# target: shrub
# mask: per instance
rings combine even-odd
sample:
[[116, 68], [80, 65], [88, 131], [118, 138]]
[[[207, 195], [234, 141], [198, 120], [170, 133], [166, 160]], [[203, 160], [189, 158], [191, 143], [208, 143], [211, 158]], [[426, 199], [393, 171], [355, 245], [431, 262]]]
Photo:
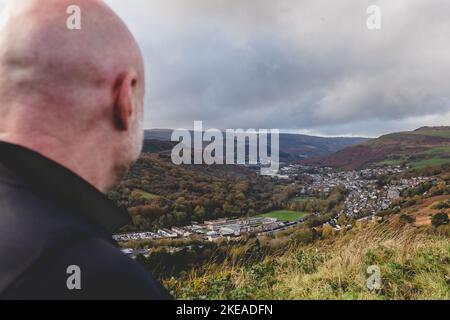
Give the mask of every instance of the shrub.
[[437, 214], [432, 217], [432, 222], [433, 226], [438, 227], [442, 225], [446, 225], [449, 223], [449, 219], [447, 214], [443, 212]]
[[400, 221], [401, 221], [405, 223], [411, 223], [415, 222], [415, 218], [411, 216], [406, 214], [403, 214], [399, 216]]
[[450, 201], [445, 202], [443, 201], [441, 202], [436, 203], [431, 206], [431, 209], [439, 210], [446, 209], [450, 208]]

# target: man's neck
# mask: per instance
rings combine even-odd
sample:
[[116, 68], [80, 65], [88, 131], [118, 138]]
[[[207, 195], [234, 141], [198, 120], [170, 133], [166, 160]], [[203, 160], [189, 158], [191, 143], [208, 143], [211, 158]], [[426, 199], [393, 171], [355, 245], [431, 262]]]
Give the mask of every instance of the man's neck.
[[65, 141], [54, 136], [42, 135], [37, 136], [30, 134], [25, 135], [21, 134], [5, 133], [0, 133], [0, 140], [6, 142], [18, 145], [34, 151], [52, 160], [70, 170], [88, 182], [102, 192], [106, 192], [115, 181], [111, 181], [113, 169], [108, 164], [109, 152], [103, 149], [101, 144], [93, 143], [92, 139], [83, 138], [82, 141]]

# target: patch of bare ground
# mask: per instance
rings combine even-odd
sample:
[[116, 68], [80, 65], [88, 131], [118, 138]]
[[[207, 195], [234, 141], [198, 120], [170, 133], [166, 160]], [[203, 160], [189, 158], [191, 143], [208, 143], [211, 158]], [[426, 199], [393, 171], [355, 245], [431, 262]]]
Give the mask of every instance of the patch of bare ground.
[[450, 195], [442, 195], [438, 196], [432, 197], [423, 201], [423, 202], [408, 209], [408, 211], [411, 215], [415, 217], [415, 221], [414, 225], [418, 227], [423, 226], [431, 225], [432, 216], [440, 212], [445, 212], [450, 216], [450, 209], [432, 209], [431, 206], [437, 202], [450, 200]]

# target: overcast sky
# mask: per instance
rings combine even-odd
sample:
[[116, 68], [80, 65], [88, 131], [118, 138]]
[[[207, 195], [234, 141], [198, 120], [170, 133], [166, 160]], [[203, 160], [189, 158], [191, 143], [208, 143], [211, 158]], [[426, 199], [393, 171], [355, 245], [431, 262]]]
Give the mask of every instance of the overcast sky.
[[[136, 37], [143, 51], [147, 67], [148, 85], [146, 103], [146, 128], [192, 128], [194, 120], [203, 120], [205, 127], [230, 128], [274, 128], [324, 135], [355, 135], [374, 136], [389, 132], [413, 129], [425, 125], [450, 125], [450, 0], [238, 0], [106, 0], [126, 22]], [[378, 31], [368, 30], [366, 8], [374, 3], [382, 8], [382, 29]], [[1, 7], [8, 0], [0, 0]]]

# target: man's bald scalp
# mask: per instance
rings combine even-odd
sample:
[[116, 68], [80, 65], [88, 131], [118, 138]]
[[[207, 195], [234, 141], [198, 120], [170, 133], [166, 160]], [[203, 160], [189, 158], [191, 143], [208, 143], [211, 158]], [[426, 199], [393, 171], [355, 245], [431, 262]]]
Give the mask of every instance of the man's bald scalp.
[[[145, 89], [144, 63], [140, 50], [134, 38], [122, 20], [102, 0], [14, 0], [3, 13], [0, 22], [0, 140], [24, 146], [41, 153], [75, 172], [100, 190], [105, 191], [112, 187], [139, 155], [142, 147], [143, 133], [143, 104]], [[70, 30], [67, 23], [70, 16], [67, 9], [74, 5], [79, 7], [81, 12], [81, 29]]]
[[[95, 91], [113, 87], [118, 74], [133, 70], [137, 73], [140, 84], [144, 88], [143, 62], [135, 40], [125, 25], [109, 7], [99, 0], [18, 0], [5, 11], [6, 18], [0, 32], [0, 97], [20, 100], [21, 102], [35, 105], [41, 101], [47, 107], [53, 104], [82, 107], [81, 105], [93, 103], [98, 107], [110, 101], [103, 101]], [[71, 5], [77, 5], [81, 8], [82, 30], [68, 30], [66, 23], [68, 17], [67, 8]], [[104, 99], [108, 100], [111, 96], [105, 95]], [[3, 107], [10, 101], [4, 101]], [[80, 95], [80, 90], [86, 92]]]

